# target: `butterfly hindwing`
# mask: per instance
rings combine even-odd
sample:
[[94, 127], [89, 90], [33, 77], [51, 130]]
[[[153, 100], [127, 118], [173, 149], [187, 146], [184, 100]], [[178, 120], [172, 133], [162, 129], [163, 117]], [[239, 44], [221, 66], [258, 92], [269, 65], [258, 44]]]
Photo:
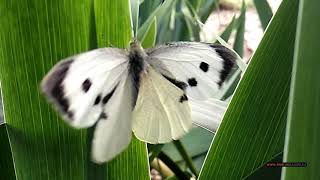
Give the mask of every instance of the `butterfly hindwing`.
[[94, 138], [92, 144], [92, 158], [95, 162], [100, 163], [110, 160], [126, 148], [130, 142], [132, 134], [132, 89], [131, 78], [127, 77], [123, 77], [115, 90], [113, 95], [109, 101], [103, 109], [102, 119], [98, 121], [94, 133]]
[[175, 80], [177, 82], [184, 83], [187, 96], [199, 100], [205, 100], [209, 98], [214, 97], [222, 84], [231, 70], [234, 64], [236, 58], [233, 52], [221, 45], [195, 42], [173, 42], [166, 45], [161, 45], [152, 49], [148, 49], [147, 53], [149, 57], [147, 60], [156, 70], [168, 78]]
[[220, 124], [227, 107], [227, 103], [214, 98], [210, 98], [206, 100], [197, 100], [189, 98], [189, 103], [191, 110], [191, 116], [194, 124], [201, 127], [206, 129], [212, 132], [216, 132]]
[[73, 127], [80, 128], [92, 126], [99, 118], [107, 101], [112, 95], [120, 81], [121, 77], [127, 76], [128, 72], [128, 58], [126, 52], [123, 50], [115, 48], [101, 48], [74, 56], [60, 62], [53, 68], [43, 80], [41, 86], [42, 90], [49, 98], [63, 115], [65, 120]]
[[133, 113], [133, 130], [138, 139], [154, 144], [157, 143], [165, 143], [181, 137], [190, 129], [192, 125], [189, 104], [188, 106], [187, 98], [183, 91], [167, 80], [164, 77], [149, 66], [146, 71], [141, 76], [138, 98]]

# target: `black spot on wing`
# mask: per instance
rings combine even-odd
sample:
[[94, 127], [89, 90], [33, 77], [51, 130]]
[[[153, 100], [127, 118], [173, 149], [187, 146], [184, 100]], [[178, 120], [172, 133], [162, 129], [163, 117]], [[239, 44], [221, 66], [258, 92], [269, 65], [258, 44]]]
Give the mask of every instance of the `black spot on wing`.
[[67, 113], [68, 117], [71, 119], [69, 114], [68, 116], [69, 102], [66, 96], [65, 95], [63, 81], [65, 78], [69, 69], [70, 65], [71, 65], [73, 61], [72, 59], [70, 60], [64, 61], [56, 65], [43, 82], [42, 81], [41, 87], [43, 92], [57, 105], [58, 109], [64, 113]]
[[117, 87], [117, 84], [112, 91], [106, 95], [104, 97], [102, 100], [103, 105], [107, 104], [107, 103], [112, 96], [114, 92]]
[[187, 98], [186, 94], [184, 94], [180, 97], [179, 102], [182, 103], [185, 101], [188, 101], [188, 96]]
[[85, 93], [88, 92], [88, 91], [90, 88], [92, 84], [90, 80], [90, 79], [87, 78], [82, 84], [82, 89]]
[[210, 47], [214, 48], [214, 49], [223, 60], [223, 68], [220, 72], [220, 80], [218, 83], [218, 84], [220, 87], [225, 80], [231, 71], [235, 63], [236, 59], [236, 55], [230, 50], [224, 46], [223, 46], [219, 44], [210, 44]]
[[94, 102], [94, 105], [96, 105], [100, 103], [101, 99], [101, 94], [99, 94], [96, 98]]
[[208, 64], [205, 62], [201, 62], [199, 66], [199, 67], [203, 72], [207, 72], [209, 68], [209, 64]]
[[163, 75], [165, 78], [177, 87], [182, 90], [185, 90], [186, 89], [188, 85], [184, 82], [180, 81], [177, 80], [164, 75]]
[[188, 80], [188, 84], [192, 87], [197, 86], [197, 82], [195, 78], [189, 78]]

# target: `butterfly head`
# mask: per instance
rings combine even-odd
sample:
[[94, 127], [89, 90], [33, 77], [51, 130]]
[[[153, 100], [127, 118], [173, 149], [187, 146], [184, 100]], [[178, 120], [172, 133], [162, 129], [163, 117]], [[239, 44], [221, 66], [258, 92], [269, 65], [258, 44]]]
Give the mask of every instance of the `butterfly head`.
[[139, 49], [143, 50], [142, 49], [142, 47], [140, 43], [137, 39], [132, 39], [134, 40], [130, 42], [130, 50]]
[[138, 55], [142, 57], [146, 56], [145, 52], [140, 43], [137, 39], [134, 39], [134, 40], [130, 42], [130, 44], [129, 51], [131, 55]]

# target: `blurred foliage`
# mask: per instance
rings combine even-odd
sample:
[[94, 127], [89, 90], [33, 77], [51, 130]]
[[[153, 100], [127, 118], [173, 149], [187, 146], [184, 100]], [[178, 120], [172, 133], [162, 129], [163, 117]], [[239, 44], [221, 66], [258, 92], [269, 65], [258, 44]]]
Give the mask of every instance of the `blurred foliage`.
[[253, 0], [254, 3], [258, 14], [261, 22], [261, 24], [264, 30], [265, 29], [266, 29], [269, 22], [273, 15], [271, 8], [267, 1], [268, 0]]
[[181, 40], [190, 41], [200, 41], [200, 36], [201, 24], [205, 22], [211, 13], [216, 7], [218, 2], [217, 0], [208, 0], [204, 1], [196, 0], [167, 0], [163, 2], [162, 0], [156, 0], [152, 1], [144, 1], [140, 4], [139, 17], [139, 27], [140, 27], [138, 35], [142, 34], [155, 15], [157, 18], [157, 25], [158, 29], [157, 38], [157, 44], [165, 42], [174, 41], [183, 41]]

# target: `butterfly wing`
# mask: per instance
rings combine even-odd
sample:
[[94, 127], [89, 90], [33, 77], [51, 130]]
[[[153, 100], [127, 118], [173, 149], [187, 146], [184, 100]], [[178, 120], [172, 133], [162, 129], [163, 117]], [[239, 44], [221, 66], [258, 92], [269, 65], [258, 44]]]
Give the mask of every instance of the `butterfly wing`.
[[139, 93], [133, 113], [133, 131], [138, 139], [154, 144], [157, 143], [164, 143], [172, 141], [173, 139], [177, 139], [184, 135], [192, 126], [190, 111], [186, 96], [183, 91], [168, 81], [151, 67], [149, 66], [146, 71], [142, 73], [140, 81]]
[[199, 100], [205, 100], [211, 97], [214, 97], [222, 84], [233, 67], [236, 57], [232, 51], [221, 45], [195, 42], [173, 42], [175, 43], [170, 43], [147, 50], [147, 54], [149, 55], [148, 63], [164, 76], [170, 81], [186, 91], [187, 96]]
[[110, 160], [121, 152], [127, 147], [130, 142], [132, 134], [132, 104], [132, 88], [131, 79], [127, 77], [124, 77], [116, 88], [114, 93], [105, 107], [103, 113], [103, 118], [97, 122], [96, 128], [94, 132], [94, 136], [92, 144], [92, 158], [95, 162], [100, 163], [105, 162]]
[[189, 98], [189, 103], [191, 110], [191, 116], [194, 124], [201, 127], [206, 129], [212, 132], [216, 132], [220, 124], [224, 114], [227, 108], [227, 103], [214, 98], [210, 98], [204, 101], [197, 100]]
[[101, 118], [101, 114], [108, 100], [112, 95], [120, 81], [122, 77], [126, 77], [128, 73], [128, 58], [126, 52], [123, 50], [115, 48], [101, 48], [77, 55], [66, 59], [57, 64], [48, 74], [43, 80], [41, 84], [42, 91], [47, 95], [49, 99], [63, 115], [67, 123], [74, 127], [79, 128], [88, 127], [92, 125]]

